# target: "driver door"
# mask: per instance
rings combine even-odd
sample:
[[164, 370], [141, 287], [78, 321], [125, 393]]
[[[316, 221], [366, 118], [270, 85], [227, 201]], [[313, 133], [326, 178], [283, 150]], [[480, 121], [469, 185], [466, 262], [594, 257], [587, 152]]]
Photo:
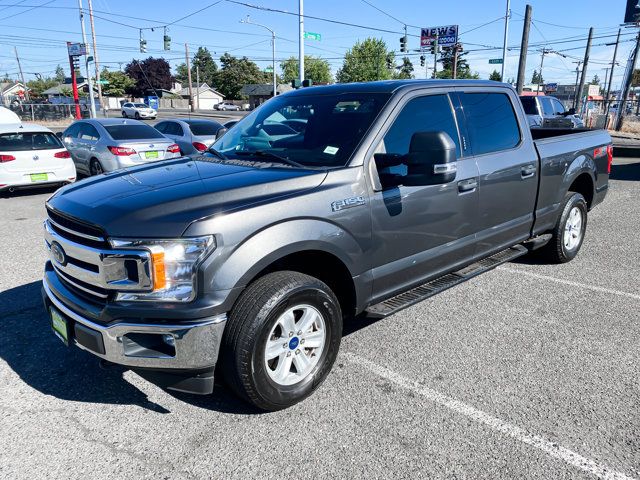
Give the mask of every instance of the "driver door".
[[457, 170], [454, 180], [443, 184], [416, 186], [402, 186], [402, 176], [406, 174], [406, 167], [402, 165], [377, 169], [374, 157], [370, 158], [372, 175], [379, 177], [381, 189], [373, 193], [371, 205], [372, 215], [373, 273], [374, 278], [373, 293], [374, 301], [391, 296], [396, 292], [434, 277], [458, 264], [469, 263], [474, 255], [479, 199], [477, 184], [478, 180], [478, 171], [474, 157], [466, 157], [454, 113], [453, 98], [444, 92], [429, 94], [420, 93], [412, 95], [398, 106], [377, 140], [376, 153], [406, 155], [414, 132], [445, 131], [456, 144]]

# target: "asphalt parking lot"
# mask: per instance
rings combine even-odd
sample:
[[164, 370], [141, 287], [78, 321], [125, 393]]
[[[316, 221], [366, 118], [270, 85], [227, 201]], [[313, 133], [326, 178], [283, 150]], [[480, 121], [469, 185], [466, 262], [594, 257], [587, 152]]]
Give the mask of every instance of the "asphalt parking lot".
[[314, 396], [286, 411], [264, 414], [252, 410], [219, 385], [213, 396], [203, 397], [165, 392], [133, 374], [116, 369], [101, 370], [95, 358], [77, 349], [68, 349], [52, 334], [40, 297], [40, 279], [45, 257], [41, 228], [48, 191], [20, 193], [0, 200], [0, 478], [395, 478], [534, 478], [539, 479], [640, 478], [640, 159], [616, 159], [607, 201], [590, 213], [586, 241], [577, 260], [562, 266], [542, 265], [527, 259], [505, 265], [383, 320], [357, 319], [349, 324], [334, 371]]

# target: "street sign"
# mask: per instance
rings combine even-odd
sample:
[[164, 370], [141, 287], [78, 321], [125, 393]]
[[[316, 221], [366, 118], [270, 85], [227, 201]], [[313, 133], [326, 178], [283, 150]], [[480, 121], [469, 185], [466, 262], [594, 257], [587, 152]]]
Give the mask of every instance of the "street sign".
[[271, 66], [267, 66], [266, 68], [265, 66], [264, 72], [271, 73], [273, 72], [273, 67]]
[[491, 64], [502, 64], [503, 62], [502, 58], [498, 58], [496, 59], [489, 59], [488, 63]]
[[68, 55], [71, 56], [79, 56], [86, 55], [87, 51], [86, 50], [86, 45], [82, 43], [69, 43], [67, 44], [68, 48]]
[[102, 79], [98, 81], [99, 84], [104, 85], [108, 85], [109, 83], [109, 81], [107, 80], [102, 80]]
[[321, 41], [321, 34], [312, 32], [307, 32], [305, 31], [303, 35], [304, 38], [307, 39], [319, 41]]
[[439, 46], [450, 47], [457, 43], [458, 35], [458, 25], [451, 25], [447, 26], [431, 27], [421, 28], [421, 48], [425, 48], [430, 46], [437, 36]]

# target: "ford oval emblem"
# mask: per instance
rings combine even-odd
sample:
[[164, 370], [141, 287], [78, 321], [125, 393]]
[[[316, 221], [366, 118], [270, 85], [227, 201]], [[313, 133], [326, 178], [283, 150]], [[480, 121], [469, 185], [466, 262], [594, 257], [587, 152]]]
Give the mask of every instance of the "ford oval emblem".
[[33, 160], [39, 160], [39, 156], [37, 155], [33, 155]]
[[150, 144], [149, 147], [149, 148], [153, 148], [154, 146], [154, 144]]
[[67, 263], [67, 258], [65, 253], [61, 245], [54, 241], [51, 245], [50, 249], [52, 256], [56, 262], [62, 266], [65, 266]]

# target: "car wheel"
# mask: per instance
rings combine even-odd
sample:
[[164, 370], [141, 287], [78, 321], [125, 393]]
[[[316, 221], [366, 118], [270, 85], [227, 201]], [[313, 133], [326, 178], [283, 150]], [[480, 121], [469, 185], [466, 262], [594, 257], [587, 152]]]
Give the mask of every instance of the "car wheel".
[[134, 118], [138, 120], [140, 120], [140, 118], [141, 118], [139, 113], [137, 112], [135, 112]]
[[125, 111], [122, 111], [122, 116], [123, 118], [127, 118], [128, 117]]
[[90, 172], [92, 176], [99, 175], [105, 172], [100, 162], [96, 159], [92, 159], [90, 163]]
[[566, 263], [576, 257], [582, 245], [585, 235], [587, 223], [587, 215], [588, 207], [583, 195], [573, 192], [568, 192], [566, 196], [560, 216], [552, 232], [552, 237], [549, 242], [540, 252], [547, 260], [553, 263]]
[[249, 285], [242, 294], [231, 311], [222, 342], [222, 372], [229, 386], [240, 396], [260, 409], [272, 411], [288, 407], [306, 398], [321, 384], [331, 370], [339, 349], [342, 331], [342, 314], [337, 298], [328, 286], [316, 278], [293, 271], [283, 271], [268, 274]]

